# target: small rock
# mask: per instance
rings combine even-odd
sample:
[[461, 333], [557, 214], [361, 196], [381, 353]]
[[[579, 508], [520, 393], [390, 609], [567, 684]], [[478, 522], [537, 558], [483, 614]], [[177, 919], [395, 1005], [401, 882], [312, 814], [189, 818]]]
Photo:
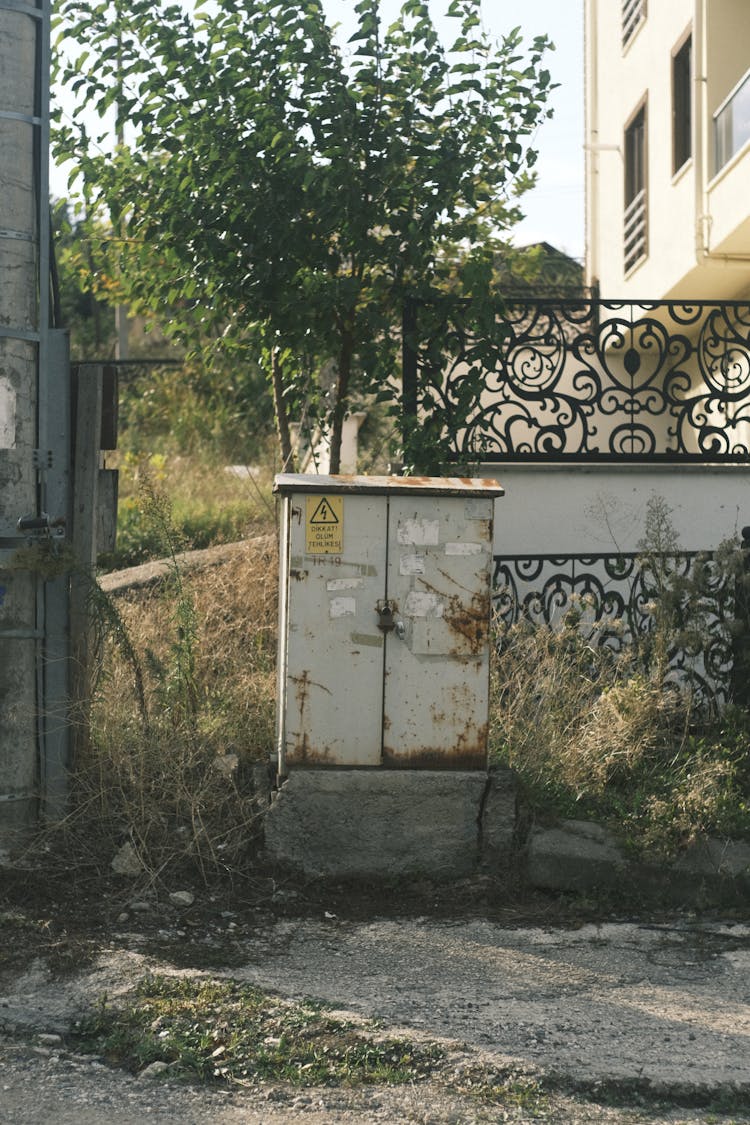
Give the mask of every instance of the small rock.
[[272, 897], [272, 901], [278, 903], [293, 902], [301, 898], [300, 893], [292, 889], [287, 889], [281, 888], [274, 891]]
[[152, 907], [148, 902], [137, 900], [130, 903], [130, 910], [136, 913], [146, 913], [151, 911]]
[[53, 1047], [62, 1045], [63, 1041], [62, 1036], [58, 1034], [48, 1033], [38, 1035], [38, 1040], [41, 1045], [48, 1047]]
[[195, 897], [190, 891], [176, 891], [169, 894], [169, 900], [171, 904], [177, 907], [186, 908], [193, 905], [195, 901]]
[[138, 1076], [139, 1079], [154, 1079], [163, 1076], [169, 1069], [169, 1064], [161, 1060], [157, 1060], [142, 1070]]
[[117, 923], [120, 924], [126, 923], [129, 919], [129, 914], [123, 911], [118, 915], [117, 919]]
[[114, 856], [111, 862], [111, 868], [116, 874], [133, 877], [142, 874], [143, 870], [143, 866], [139, 857], [135, 849], [130, 841], [126, 841]]

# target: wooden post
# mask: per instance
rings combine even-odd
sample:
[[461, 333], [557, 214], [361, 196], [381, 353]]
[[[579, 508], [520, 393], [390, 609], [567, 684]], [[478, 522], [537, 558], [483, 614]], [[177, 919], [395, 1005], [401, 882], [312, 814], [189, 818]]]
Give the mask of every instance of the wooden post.
[[92, 636], [90, 600], [95, 574], [97, 550], [96, 538], [102, 406], [103, 372], [101, 365], [81, 365], [77, 370], [77, 386], [74, 433], [75, 437], [73, 480], [73, 513], [72, 544], [75, 562], [71, 583], [70, 625], [71, 631], [73, 716], [75, 721], [73, 746], [74, 759], [87, 745], [89, 713], [92, 685]]

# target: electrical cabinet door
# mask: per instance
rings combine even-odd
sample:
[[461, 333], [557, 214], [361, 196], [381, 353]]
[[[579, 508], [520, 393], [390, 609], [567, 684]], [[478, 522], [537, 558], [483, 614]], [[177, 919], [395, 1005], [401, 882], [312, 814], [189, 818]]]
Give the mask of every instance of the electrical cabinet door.
[[326, 510], [312, 502], [327, 498], [297, 493], [288, 500], [289, 546], [285, 721], [285, 754], [288, 765], [325, 765], [380, 766], [382, 761], [383, 671], [385, 637], [377, 627], [376, 602], [382, 597], [386, 581], [386, 538], [387, 496], [344, 497], [339, 516], [330, 508], [343, 530], [341, 554], [310, 552], [309, 527], [336, 528], [337, 524], [310, 524], [320, 510], [320, 520], [326, 520]]
[[386, 637], [383, 737], [383, 763], [391, 767], [460, 769], [483, 768], [486, 764], [488, 714], [490, 585], [493, 502], [490, 498], [391, 496], [389, 510], [387, 591], [404, 626]]

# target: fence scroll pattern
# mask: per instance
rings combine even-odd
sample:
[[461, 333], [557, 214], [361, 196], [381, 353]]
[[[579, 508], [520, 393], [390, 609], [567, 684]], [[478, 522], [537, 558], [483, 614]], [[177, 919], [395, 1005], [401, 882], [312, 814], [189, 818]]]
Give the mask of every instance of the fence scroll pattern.
[[[522, 620], [537, 625], [558, 626], [572, 611], [592, 645], [607, 646], [618, 654], [647, 641], [655, 628], [654, 601], [654, 576], [652, 564], [635, 554], [561, 555], [494, 556], [493, 605], [499, 647], [509, 628]], [[714, 561], [710, 554], [684, 553], [659, 559], [659, 570], [678, 580], [692, 576], [692, 603], [690, 613], [677, 629], [669, 654], [669, 677], [673, 682], [690, 686], [704, 706], [713, 711], [724, 706], [733, 696], [735, 583]]]
[[558, 301], [528, 300], [510, 302], [492, 318], [474, 316], [470, 304], [411, 302], [404, 344], [404, 401], [406, 410], [443, 425], [450, 459], [457, 461], [649, 461], [725, 463], [750, 463], [750, 303], [613, 302], [583, 297]]

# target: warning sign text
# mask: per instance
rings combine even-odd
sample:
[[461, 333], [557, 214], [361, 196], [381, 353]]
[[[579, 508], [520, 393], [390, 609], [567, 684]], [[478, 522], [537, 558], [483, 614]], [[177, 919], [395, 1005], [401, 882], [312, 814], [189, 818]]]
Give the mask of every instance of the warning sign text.
[[306, 496], [305, 545], [305, 553], [310, 554], [325, 554], [340, 555], [343, 551], [343, 496], [322, 496]]

